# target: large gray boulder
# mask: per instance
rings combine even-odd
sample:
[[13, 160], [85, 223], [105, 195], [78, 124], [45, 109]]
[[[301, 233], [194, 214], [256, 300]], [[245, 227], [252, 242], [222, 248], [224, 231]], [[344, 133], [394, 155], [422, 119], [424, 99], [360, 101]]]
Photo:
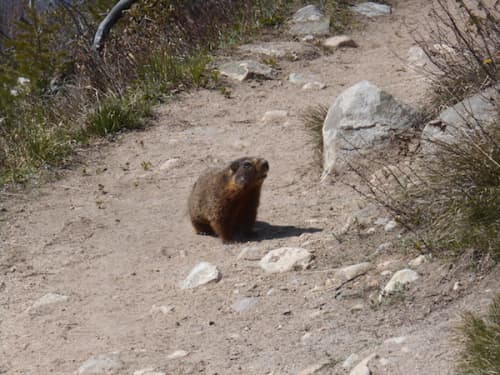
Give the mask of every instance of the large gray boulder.
[[456, 143], [467, 134], [471, 134], [479, 130], [478, 124], [487, 128], [489, 125], [498, 120], [499, 88], [492, 87], [480, 93], [468, 98], [457, 104], [444, 110], [437, 118], [426, 125], [422, 133], [422, 143], [424, 152], [433, 153], [436, 149], [435, 145], [441, 143], [452, 144]]
[[325, 15], [323, 11], [317, 5], [307, 5], [297, 11], [289, 22], [289, 33], [296, 36], [311, 35], [316, 36], [329, 34], [330, 21], [330, 17]]
[[354, 158], [366, 153], [376, 147], [387, 144], [390, 138], [408, 129], [417, 123], [419, 117], [417, 111], [408, 105], [399, 102], [389, 94], [383, 91], [368, 81], [361, 81], [340, 94], [330, 108], [323, 125], [324, 159], [324, 175], [334, 171], [338, 172], [346, 167]]

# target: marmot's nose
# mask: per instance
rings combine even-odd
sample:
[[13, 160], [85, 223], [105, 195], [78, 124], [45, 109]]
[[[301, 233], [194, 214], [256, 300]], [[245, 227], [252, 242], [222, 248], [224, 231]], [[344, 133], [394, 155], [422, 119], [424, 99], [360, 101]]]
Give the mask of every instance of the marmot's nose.
[[267, 161], [264, 161], [262, 164], [262, 170], [266, 172], [269, 170], [269, 165]]

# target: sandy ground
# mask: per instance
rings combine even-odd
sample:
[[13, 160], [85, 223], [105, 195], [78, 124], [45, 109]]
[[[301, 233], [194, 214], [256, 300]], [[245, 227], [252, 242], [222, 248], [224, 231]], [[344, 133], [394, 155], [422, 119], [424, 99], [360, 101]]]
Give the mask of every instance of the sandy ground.
[[[103, 354], [122, 363], [113, 373], [130, 374], [149, 367], [168, 374], [298, 374], [312, 365], [326, 364], [314, 374], [347, 374], [341, 365], [354, 352], [360, 359], [377, 352], [371, 366], [373, 374], [453, 374], [457, 351], [452, 331], [462, 310], [483, 311], [500, 285], [498, 267], [482, 277], [452, 260], [437, 259], [417, 267], [420, 277], [404, 295], [374, 304], [390, 273], [402, 268], [417, 255], [406, 252], [397, 237], [401, 230], [387, 233], [380, 226], [370, 237], [351, 230], [340, 244], [333, 234], [341, 229], [351, 214], [365, 204], [344, 182], [351, 182], [352, 176], [320, 183], [312, 144], [299, 117], [309, 105], [330, 104], [342, 90], [365, 78], [406, 102], [416, 106], [424, 96], [426, 81], [408, 69], [396, 54], [405, 57], [413, 43], [405, 25], [416, 26], [425, 17], [430, 1], [398, 0], [391, 16], [362, 21], [364, 25], [352, 34], [360, 48], [339, 50], [311, 61], [280, 61], [281, 78], [273, 81], [230, 83], [231, 99], [217, 91], [197, 90], [159, 108], [155, 125], [146, 131], [122, 134], [112, 143], [85, 151], [84, 162], [63, 173], [62, 179], [25, 192], [1, 193], [0, 232], [0, 374], [74, 374], [87, 359]], [[245, 155], [263, 156], [270, 162], [270, 175], [264, 183], [255, 241], [225, 245], [217, 238], [194, 235], [187, 213], [187, 198], [194, 181], [205, 168]], [[258, 267], [258, 259], [268, 251], [283, 246], [302, 246], [315, 254], [311, 268], [278, 274], [267, 274]], [[222, 273], [221, 281], [190, 290], [181, 290], [178, 285], [199, 261], [215, 263]], [[333, 269], [365, 261], [371, 262], [375, 268], [337, 290], [327, 288]], [[327, 85], [327, 89], [304, 91], [285, 80], [290, 72], [315, 74]], [[35, 308], [33, 302], [51, 292], [69, 297], [66, 301]], [[259, 121], [268, 110], [287, 110], [287, 119], [270, 124]], [[257, 303], [242, 312], [236, 312], [231, 305], [250, 296]], [[394, 244], [388, 251], [374, 252], [385, 241]], [[188, 353], [178, 358], [168, 358], [177, 349]], [[385, 341], [394, 337], [404, 337], [397, 342]], [[237, 258], [244, 249], [250, 256]], [[460, 289], [452, 290], [455, 282], [460, 282]]]

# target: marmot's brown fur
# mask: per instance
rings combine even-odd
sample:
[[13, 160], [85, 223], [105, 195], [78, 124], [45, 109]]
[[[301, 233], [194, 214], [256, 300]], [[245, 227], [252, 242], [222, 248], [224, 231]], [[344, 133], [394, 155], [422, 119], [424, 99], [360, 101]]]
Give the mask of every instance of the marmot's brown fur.
[[253, 227], [256, 220], [262, 183], [267, 176], [269, 165], [265, 159], [252, 157], [245, 157], [232, 161], [226, 168], [210, 169], [200, 176], [194, 185], [188, 201], [189, 211], [193, 226], [197, 234], [215, 234], [221, 238], [223, 242], [230, 242], [234, 240], [236, 235], [249, 235], [253, 233]]

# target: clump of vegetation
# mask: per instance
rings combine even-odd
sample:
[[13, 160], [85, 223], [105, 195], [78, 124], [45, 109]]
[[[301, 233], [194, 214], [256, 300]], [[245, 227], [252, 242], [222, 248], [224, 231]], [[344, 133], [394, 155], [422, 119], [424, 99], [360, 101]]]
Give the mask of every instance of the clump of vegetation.
[[314, 149], [315, 161], [320, 168], [323, 162], [323, 137], [322, 130], [324, 122], [328, 112], [328, 107], [325, 105], [319, 105], [308, 107], [301, 115], [301, 119], [308, 133], [313, 144]]
[[436, 0], [428, 18], [426, 37], [419, 35], [415, 39], [433, 65], [428, 68], [428, 76], [432, 78], [433, 94], [429, 101], [432, 109], [430, 115], [436, 115], [441, 109], [458, 102], [484, 88], [495, 84], [500, 78], [500, 73], [498, 67], [500, 46], [499, 37], [500, 33], [499, 12], [493, 5], [489, 5], [482, 0], [474, 0], [470, 1], [458, 0], [454, 2], [443, 0]]
[[500, 373], [500, 293], [494, 297], [485, 320], [471, 313], [467, 313], [463, 316], [459, 331], [463, 339], [463, 349], [460, 356], [458, 370], [459, 374], [492, 375]]
[[[481, 121], [472, 113], [462, 116], [463, 124], [445, 124], [458, 136], [445, 140], [425, 140], [431, 143], [433, 151], [428, 150], [423, 158], [417, 160], [411, 165], [401, 164], [383, 168], [379, 176], [367, 176], [358, 170], [365, 183], [367, 190], [357, 189], [363, 194], [382, 205], [396, 216], [400, 223], [413, 234], [415, 247], [420, 250], [433, 251], [437, 254], [458, 254], [472, 250], [476, 259], [485, 257], [500, 261], [500, 116], [498, 103], [492, 124]], [[438, 69], [429, 72], [434, 81], [432, 94], [442, 99], [436, 100], [430, 112], [435, 115], [444, 105], [448, 106], [481, 89], [498, 84], [498, 73], [494, 54], [499, 50], [498, 38], [493, 35], [498, 32], [499, 16], [493, 7], [487, 7], [479, 0], [469, 2], [457, 1], [458, 7], [452, 10], [448, 2], [438, 0], [433, 15], [433, 26], [436, 31], [434, 38], [439, 38], [440, 46], [449, 52], [436, 54], [431, 52], [436, 49], [436, 40], [428, 40], [421, 44], [430, 59]]]
[[291, 1], [253, 0], [244, 2], [233, 0], [199, 1], [169, 0], [148, 0], [136, 2], [114, 26], [107, 40], [98, 52], [91, 48], [93, 36], [99, 22], [116, 1], [112, 0], [95, 0], [60, 7], [40, 13], [33, 7], [27, 7], [21, 22], [16, 23], [9, 38], [0, 37], [0, 185], [11, 182], [22, 182], [34, 172], [64, 163], [74, 147], [86, 143], [93, 137], [108, 136], [118, 131], [143, 128], [152, 113], [152, 106], [181, 90], [211, 86], [219, 77], [211, 71], [209, 53], [212, 49], [238, 41], [261, 27], [277, 27], [284, 19]]

